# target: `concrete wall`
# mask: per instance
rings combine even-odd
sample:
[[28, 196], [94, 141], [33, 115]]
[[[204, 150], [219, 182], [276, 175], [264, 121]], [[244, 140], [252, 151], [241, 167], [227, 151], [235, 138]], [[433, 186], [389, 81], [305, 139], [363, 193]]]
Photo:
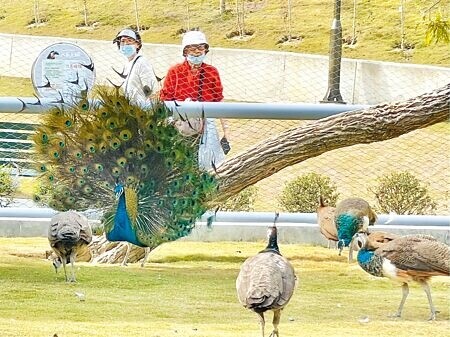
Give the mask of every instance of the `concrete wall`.
[[[248, 223], [214, 222], [210, 228], [203, 222], [198, 222], [191, 234], [182, 240], [207, 242], [216, 241], [264, 241], [266, 237], [267, 228], [270, 223]], [[12, 218], [2, 217], [0, 220], [0, 237], [47, 237], [47, 232], [50, 220], [50, 218]], [[326, 246], [327, 242], [320, 233], [318, 225], [309, 223], [298, 224], [286, 223], [278, 223], [279, 233], [279, 243], [295, 243], [319, 245]], [[433, 236], [440, 241], [450, 245], [450, 226], [412, 226], [390, 225], [376, 225], [370, 229], [376, 231], [387, 231], [401, 235], [412, 234], [428, 234]], [[91, 225], [95, 227], [100, 225], [100, 222], [96, 220], [90, 220]]]
[[[253, 102], [303, 102], [316, 103], [323, 99], [328, 87], [328, 56], [312, 55], [288, 52], [283, 52], [237, 49], [212, 48], [206, 60], [218, 68], [222, 78], [226, 100]], [[341, 94], [346, 103], [361, 104], [374, 104], [407, 99], [432, 90], [447, 84], [450, 78], [450, 68], [350, 59], [343, 59], [341, 75]], [[24, 77], [29, 78], [34, 60], [45, 47], [58, 42], [67, 42], [77, 44], [91, 56], [96, 67], [97, 83], [105, 83], [107, 78], [118, 84], [122, 81], [112, 69], [122, 70], [124, 60], [111, 41], [107, 41], [0, 34], [0, 76]], [[143, 49], [144, 53], [151, 61], [158, 76], [163, 77], [169, 67], [182, 59], [180, 47], [175, 45], [151, 44], [145, 43]]]

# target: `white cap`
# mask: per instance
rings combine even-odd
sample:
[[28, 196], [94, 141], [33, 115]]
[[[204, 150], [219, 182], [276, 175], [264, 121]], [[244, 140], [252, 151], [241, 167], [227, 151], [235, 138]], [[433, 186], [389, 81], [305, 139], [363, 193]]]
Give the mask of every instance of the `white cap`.
[[209, 46], [204, 33], [200, 31], [188, 31], [183, 35], [182, 44], [182, 51], [184, 55], [184, 50], [186, 46], [190, 45], [199, 44], [205, 44], [207, 49]]
[[138, 38], [135, 32], [135, 31], [132, 30], [127, 28], [122, 30], [118, 33], [113, 41], [113, 43], [119, 42], [121, 37], [129, 37], [137, 41], [141, 40], [139, 39]]

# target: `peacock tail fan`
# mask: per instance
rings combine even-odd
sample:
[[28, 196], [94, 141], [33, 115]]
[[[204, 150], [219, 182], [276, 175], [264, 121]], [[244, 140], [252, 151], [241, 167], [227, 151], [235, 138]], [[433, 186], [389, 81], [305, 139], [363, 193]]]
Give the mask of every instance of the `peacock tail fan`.
[[145, 106], [134, 105], [118, 89], [102, 89], [96, 92], [95, 103], [88, 103], [84, 100], [68, 105], [54, 107], [44, 115], [35, 133], [32, 137], [40, 183], [40, 190], [35, 199], [58, 210], [97, 208], [104, 210], [104, 222], [106, 235], [110, 240], [131, 242], [143, 246], [153, 246], [182, 237], [190, 233], [197, 218], [206, 211], [206, 204], [217, 190], [217, 183], [215, 177], [198, 169], [198, 137], [184, 137], [168, 121], [169, 110], [163, 102], [155, 101]]

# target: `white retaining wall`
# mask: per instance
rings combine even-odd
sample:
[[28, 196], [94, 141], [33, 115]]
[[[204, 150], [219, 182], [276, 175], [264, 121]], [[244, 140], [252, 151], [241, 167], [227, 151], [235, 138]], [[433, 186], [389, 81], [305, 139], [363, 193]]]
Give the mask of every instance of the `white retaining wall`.
[[[236, 49], [212, 48], [206, 60], [218, 68], [222, 78], [226, 100], [253, 102], [303, 102], [316, 103], [323, 99], [326, 93], [328, 84], [328, 56], [284, 52]], [[450, 82], [450, 68], [352, 59], [343, 59], [341, 69], [341, 94], [346, 103], [359, 104], [373, 104], [403, 100], [433, 90]], [[125, 61], [111, 41], [106, 41], [4, 34], [0, 34], [0, 76], [23, 77], [29, 78], [33, 62], [42, 50], [53, 43], [66, 42], [77, 44], [87, 52], [93, 60], [96, 68], [97, 83], [105, 83], [107, 77], [117, 83], [121, 82], [111, 67], [121, 71]], [[169, 45], [144, 43], [143, 52], [151, 61], [158, 76], [164, 77], [169, 66], [181, 61], [181, 51], [179, 45]]]

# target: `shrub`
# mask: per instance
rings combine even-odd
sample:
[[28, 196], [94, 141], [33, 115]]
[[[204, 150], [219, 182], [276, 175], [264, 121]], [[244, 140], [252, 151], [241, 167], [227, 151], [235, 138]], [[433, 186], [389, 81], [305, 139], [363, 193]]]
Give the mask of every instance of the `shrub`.
[[298, 177], [286, 184], [279, 199], [280, 206], [285, 210], [291, 212], [307, 212], [309, 213], [316, 212], [318, 205], [319, 196], [321, 195], [327, 200], [329, 205], [334, 206], [340, 193], [336, 192], [337, 188], [335, 184], [331, 182], [329, 177], [312, 172]]
[[221, 208], [222, 210], [227, 211], [254, 211], [254, 204], [257, 194], [258, 190], [256, 186], [250, 186], [240, 192], [236, 195], [228, 199], [225, 204]]
[[369, 188], [369, 191], [375, 194], [378, 206], [377, 207], [379, 212], [386, 213], [394, 212], [398, 214], [434, 214], [437, 205], [429, 195], [427, 187], [421, 185], [421, 182], [412, 174], [406, 171], [390, 173], [378, 178], [378, 185], [373, 188]]
[[0, 207], [7, 207], [13, 200], [13, 195], [16, 189], [13, 179], [11, 175], [11, 171], [10, 168], [5, 165], [1, 165], [0, 168]]

